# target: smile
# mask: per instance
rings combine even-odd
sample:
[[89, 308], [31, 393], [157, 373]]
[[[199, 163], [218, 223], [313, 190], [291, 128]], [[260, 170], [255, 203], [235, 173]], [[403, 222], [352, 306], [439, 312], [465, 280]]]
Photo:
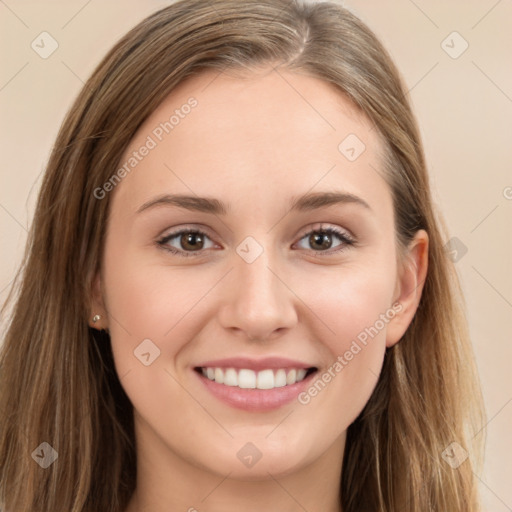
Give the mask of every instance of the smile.
[[201, 367], [196, 370], [200, 370], [203, 376], [216, 383], [231, 387], [237, 387], [243, 389], [258, 389], [265, 390], [289, 386], [304, 380], [308, 374], [313, 372], [316, 368], [304, 369], [305, 368], [279, 369], [265, 369], [258, 371], [243, 368], [239, 369], [231, 368], [207, 367]]

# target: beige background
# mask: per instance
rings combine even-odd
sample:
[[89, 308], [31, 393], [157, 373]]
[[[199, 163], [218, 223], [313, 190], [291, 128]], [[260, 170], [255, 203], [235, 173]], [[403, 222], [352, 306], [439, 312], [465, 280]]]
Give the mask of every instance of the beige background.
[[[436, 202], [445, 216], [451, 236], [457, 237], [467, 248], [467, 253], [456, 263], [466, 295], [470, 325], [488, 413], [486, 468], [479, 477], [486, 510], [492, 512], [512, 511], [512, 491], [510, 484], [512, 469], [512, 368], [511, 318], [512, 308], [512, 172], [512, 70], [512, 3], [508, 0], [461, 0], [453, 1], [400, 0], [391, 2], [352, 0], [343, 3], [364, 20], [381, 38], [403, 73], [420, 123]], [[0, 28], [3, 62], [0, 77], [1, 146], [0, 228], [2, 259], [0, 274], [0, 299], [4, 300], [21, 257], [45, 163], [63, 117], [84, 82], [102, 57], [115, 41], [142, 18], [169, 3], [164, 1], [28, 1], [0, 0]], [[43, 30], [49, 32], [60, 46], [48, 59], [42, 59], [30, 46]], [[470, 45], [458, 58], [451, 58], [442, 47], [453, 53], [463, 49], [464, 40], [452, 35], [442, 43], [454, 30]]]

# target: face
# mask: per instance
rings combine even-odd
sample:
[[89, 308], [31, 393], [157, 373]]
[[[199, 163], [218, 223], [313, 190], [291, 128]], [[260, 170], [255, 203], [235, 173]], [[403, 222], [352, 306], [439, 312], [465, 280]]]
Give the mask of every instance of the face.
[[385, 349], [398, 341], [415, 312], [403, 299], [414, 286], [397, 263], [392, 196], [380, 172], [382, 144], [370, 123], [332, 86], [308, 75], [268, 69], [240, 76], [206, 72], [180, 84], [143, 125], [122, 158], [116, 186], [104, 188], [113, 196], [101, 269], [96, 281], [96, 307], [103, 309], [110, 334], [117, 373], [133, 405], [139, 450], [221, 475], [249, 478], [288, 474], [324, 457], [341, 460], [347, 429], [368, 402], [381, 370]]

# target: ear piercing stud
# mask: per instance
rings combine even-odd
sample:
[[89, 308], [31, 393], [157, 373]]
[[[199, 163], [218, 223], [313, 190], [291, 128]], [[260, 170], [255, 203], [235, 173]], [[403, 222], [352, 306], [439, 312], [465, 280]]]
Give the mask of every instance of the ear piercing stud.
[[101, 318], [102, 317], [98, 314], [97, 314], [95, 315], [94, 316], [92, 320], [93, 322], [94, 323], [98, 322]]

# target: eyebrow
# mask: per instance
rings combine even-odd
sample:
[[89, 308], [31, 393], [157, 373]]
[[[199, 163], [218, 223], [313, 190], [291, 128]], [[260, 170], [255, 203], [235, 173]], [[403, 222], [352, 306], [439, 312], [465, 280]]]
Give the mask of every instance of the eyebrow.
[[[228, 205], [217, 199], [213, 198], [176, 194], [172, 195], [166, 194], [147, 201], [137, 209], [137, 213], [159, 206], [175, 206], [192, 211], [196, 211], [218, 215], [226, 215], [229, 209]], [[291, 206], [290, 210], [299, 212], [315, 210], [337, 204], [356, 204], [361, 206], [368, 210], [372, 211], [370, 205], [361, 198], [353, 194], [345, 192], [318, 192], [316, 193], [308, 193], [301, 196], [292, 198]]]

